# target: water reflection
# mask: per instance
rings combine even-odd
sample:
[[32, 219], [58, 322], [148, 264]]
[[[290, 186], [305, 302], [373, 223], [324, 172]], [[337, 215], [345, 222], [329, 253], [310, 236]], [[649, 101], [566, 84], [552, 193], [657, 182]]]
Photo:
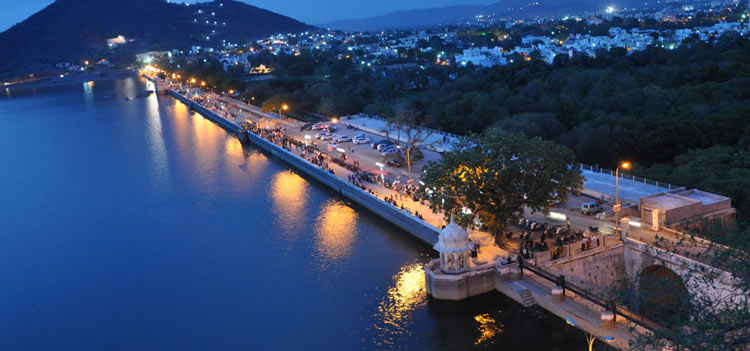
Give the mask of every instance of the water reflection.
[[243, 156], [243, 147], [241, 142], [238, 138], [230, 137], [226, 139], [224, 147], [225, 152], [229, 156]]
[[351, 254], [357, 234], [357, 222], [358, 214], [351, 208], [342, 202], [338, 201], [329, 200], [323, 207], [319, 216], [318, 216], [315, 230], [317, 235], [318, 241], [316, 246], [321, 257], [327, 259], [325, 262], [326, 265], [345, 258]]
[[397, 338], [401, 338], [411, 336], [410, 324], [412, 323], [412, 313], [415, 309], [423, 307], [426, 303], [425, 276], [424, 267], [422, 263], [413, 263], [404, 266], [393, 278], [395, 284], [389, 288], [387, 294], [384, 299], [379, 305], [376, 317], [377, 322], [374, 328], [380, 331], [378, 343], [381, 348], [384, 345], [394, 345]]
[[[162, 132], [161, 115], [159, 109], [159, 102], [158, 98], [155, 94], [148, 97], [146, 103], [147, 107], [148, 145], [151, 155], [150, 159], [151, 163], [151, 180], [158, 189], [171, 190], [171, 173], [169, 167], [168, 156]], [[153, 89], [152, 84], [147, 88]]]
[[478, 330], [480, 334], [478, 338], [474, 343], [474, 345], [479, 345], [493, 339], [497, 334], [503, 333], [503, 325], [497, 322], [489, 313], [478, 315], [473, 318], [478, 324]]
[[300, 176], [290, 171], [285, 171], [274, 174], [271, 184], [270, 193], [272, 201], [274, 214], [276, 218], [277, 225], [281, 227], [288, 236], [289, 239], [295, 239], [300, 232], [303, 232], [304, 215], [304, 211], [307, 201], [309, 184]]
[[94, 81], [83, 82], [84, 96], [84, 98], [88, 105], [89, 104], [93, 101], [93, 87], [95, 83]]

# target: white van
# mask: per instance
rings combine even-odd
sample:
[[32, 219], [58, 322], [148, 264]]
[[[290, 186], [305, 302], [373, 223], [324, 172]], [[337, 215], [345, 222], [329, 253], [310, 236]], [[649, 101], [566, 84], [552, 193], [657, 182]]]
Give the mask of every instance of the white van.
[[582, 214], [589, 215], [595, 214], [603, 211], [603, 208], [599, 203], [592, 201], [588, 202], [586, 202], [581, 205], [580, 210]]

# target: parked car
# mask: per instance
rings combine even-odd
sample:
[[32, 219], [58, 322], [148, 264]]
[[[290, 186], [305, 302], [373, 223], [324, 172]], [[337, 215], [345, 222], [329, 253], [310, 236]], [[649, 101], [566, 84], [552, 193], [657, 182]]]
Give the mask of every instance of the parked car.
[[320, 140], [331, 140], [333, 138], [333, 134], [329, 133], [325, 133], [321, 136]]
[[385, 161], [385, 164], [388, 166], [395, 167], [397, 168], [402, 166], [402, 163], [399, 161], [395, 159], [389, 159]]
[[325, 124], [319, 123], [317, 123], [311, 126], [312, 130], [322, 130], [327, 128], [328, 126]]
[[394, 148], [396, 147], [395, 143], [391, 142], [388, 143], [380, 144], [377, 146], [377, 150], [379, 151], [383, 151], [390, 148]]
[[586, 202], [582, 204], [580, 210], [582, 214], [589, 215], [595, 214], [603, 211], [603, 207], [598, 203], [594, 201], [589, 201], [591, 202]]
[[354, 143], [357, 144], [365, 144], [370, 143], [370, 139], [367, 137], [355, 137], [353, 140]]
[[323, 136], [327, 133], [323, 132], [321, 132], [317, 133], [314, 137], [317, 139], [318, 139], [322, 140]]
[[334, 141], [333, 141], [329, 143], [329, 147], [330, 146], [334, 148], [339, 148], [340, 146], [340, 144]]
[[352, 140], [349, 136], [345, 135], [339, 135], [336, 139], [336, 141], [340, 143], [347, 142], [348, 142]]
[[372, 144], [370, 148], [379, 150], [381, 149], [381, 145], [392, 145], [393, 143], [393, 142], [387, 139], [383, 139], [379, 141]]
[[392, 155], [399, 155], [400, 153], [399, 149], [393, 148], [389, 148], [391, 149], [387, 149], [382, 152], [381, 151], [381, 156], [386, 157]]
[[365, 135], [367, 134], [362, 133], [358, 133], [353, 137], [356, 138], [366, 138], [370, 139]]

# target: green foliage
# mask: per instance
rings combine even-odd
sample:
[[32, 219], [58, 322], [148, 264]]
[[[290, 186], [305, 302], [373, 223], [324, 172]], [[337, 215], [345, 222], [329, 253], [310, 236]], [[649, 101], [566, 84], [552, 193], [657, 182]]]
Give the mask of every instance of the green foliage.
[[[474, 135], [456, 145], [453, 151], [445, 153], [440, 161], [431, 163], [426, 167], [422, 180], [425, 184], [421, 192], [423, 197], [430, 200], [431, 207], [449, 214], [455, 211], [459, 223], [465, 226], [472, 226], [477, 220], [482, 223], [483, 229], [496, 234], [503, 234], [507, 222], [522, 213], [524, 207], [537, 211], [547, 212], [556, 201], [566, 201], [570, 193], [578, 193], [582, 188], [583, 179], [578, 169], [569, 167], [575, 163], [574, 155], [566, 148], [538, 138], [530, 139], [520, 134], [509, 133], [493, 128], [480, 135]], [[471, 209], [471, 214], [463, 214], [462, 208]]]

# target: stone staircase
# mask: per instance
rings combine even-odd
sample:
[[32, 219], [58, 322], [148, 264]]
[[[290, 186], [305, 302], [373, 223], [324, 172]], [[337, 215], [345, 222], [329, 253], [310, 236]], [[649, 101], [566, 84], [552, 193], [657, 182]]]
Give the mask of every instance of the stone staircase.
[[519, 290], [519, 295], [521, 298], [523, 307], [528, 307], [536, 305], [536, 303], [532, 295], [528, 289], [524, 289], [520, 291]]

